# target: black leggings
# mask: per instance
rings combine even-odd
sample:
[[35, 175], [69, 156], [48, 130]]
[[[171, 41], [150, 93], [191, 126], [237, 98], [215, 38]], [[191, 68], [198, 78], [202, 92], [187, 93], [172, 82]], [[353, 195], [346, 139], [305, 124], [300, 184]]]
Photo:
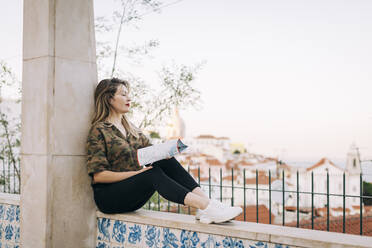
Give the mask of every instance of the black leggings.
[[171, 159], [163, 159], [152, 164], [153, 168], [125, 179], [121, 181], [113, 183], [97, 183], [92, 185], [94, 193], [94, 199], [97, 206], [100, 211], [108, 214], [129, 212], [134, 211], [142, 207], [156, 191], [167, 200], [181, 204], [184, 204], [185, 195], [200, 186], [191, 176], [173, 156]]

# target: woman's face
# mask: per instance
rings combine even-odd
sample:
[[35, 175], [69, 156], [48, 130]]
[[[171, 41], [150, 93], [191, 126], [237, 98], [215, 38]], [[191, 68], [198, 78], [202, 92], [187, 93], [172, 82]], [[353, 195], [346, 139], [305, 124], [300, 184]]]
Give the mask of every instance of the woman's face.
[[123, 85], [119, 85], [116, 92], [114, 96], [110, 101], [111, 106], [115, 112], [120, 113], [118, 114], [123, 114], [128, 112], [130, 107], [130, 102], [131, 100], [128, 94], [129, 94], [129, 92], [127, 88]]

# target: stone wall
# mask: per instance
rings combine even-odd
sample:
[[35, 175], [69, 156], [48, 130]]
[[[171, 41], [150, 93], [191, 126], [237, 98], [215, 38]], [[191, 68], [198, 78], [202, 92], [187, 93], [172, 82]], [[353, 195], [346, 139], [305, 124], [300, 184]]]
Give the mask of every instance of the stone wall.
[[151, 248], [160, 247], [204, 247], [208, 248], [221, 247], [251, 248], [260, 247], [264, 248], [295, 247], [370, 247], [372, 238], [363, 236], [335, 233], [279, 226], [236, 221], [232, 221], [220, 224], [203, 224], [195, 220], [194, 216], [179, 214], [145, 210], [141, 209], [131, 213], [116, 215], [107, 215], [97, 211], [97, 225], [96, 248], [151, 247]]

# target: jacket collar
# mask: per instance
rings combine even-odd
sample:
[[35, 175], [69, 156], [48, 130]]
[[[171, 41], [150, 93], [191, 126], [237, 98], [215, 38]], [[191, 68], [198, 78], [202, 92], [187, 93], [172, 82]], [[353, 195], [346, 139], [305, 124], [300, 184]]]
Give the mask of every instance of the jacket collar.
[[103, 125], [107, 127], [111, 127], [114, 125], [112, 123], [105, 121], [104, 120]]

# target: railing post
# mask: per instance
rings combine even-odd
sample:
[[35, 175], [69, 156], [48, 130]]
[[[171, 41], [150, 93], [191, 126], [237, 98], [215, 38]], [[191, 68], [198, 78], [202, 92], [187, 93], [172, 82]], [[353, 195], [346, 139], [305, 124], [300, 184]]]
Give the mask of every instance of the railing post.
[[157, 196], [158, 207], [158, 211], [160, 211], [160, 195], [158, 192], [157, 194], [158, 198]]
[[330, 204], [329, 199], [329, 173], [328, 170], [326, 175], [327, 177], [327, 231], [329, 231], [329, 202]]
[[209, 198], [211, 198], [211, 168], [209, 167], [208, 173], [209, 173], [208, 177], [209, 185]]
[[283, 169], [282, 174], [282, 199], [283, 203], [282, 201], [283, 206], [282, 204], [283, 210], [282, 208], [283, 213], [282, 218], [282, 224], [284, 227], [285, 223], [285, 173]]
[[313, 170], [311, 173], [311, 224], [313, 230], [314, 228], [314, 181]]
[[200, 167], [198, 164], [198, 183], [200, 186]]
[[345, 208], [346, 207], [345, 204], [346, 196], [345, 198], [346, 193], [345, 180], [345, 171], [343, 174], [343, 233], [345, 233]]
[[259, 210], [258, 207], [258, 171], [256, 168], [256, 221], [258, 224], [259, 220], [258, 211]]
[[8, 153], [7, 158], [8, 162], [7, 160], [8, 166], [8, 193], [10, 193], [10, 160], [9, 155]]
[[[188, 214], [190, 215], [191, 214], [190, 207], [189, 205], [188, 207]], [[188, 169], [187, 170], [190, 175], [190, 167], [188, 164]], [[169, 202], [169, 201], [168, 200], [168, 202]]]
[[220, 168], [220, 201], [222, 202], [223, 194], [222, 190], [223, 192], [223, 185], [222, 172], [222, 168]]
[[271, 204], [271, 170], [269, 170], [269, 224], [271, 224], [271, 211], [272, 213]]
[[297, 193], [296, 191], [297, 195], [297, 222], [296, 226], [299, 227], [299, 174], [298, 169], [296, 174], [297, 180]]
[[362, 172], [360, 175], [360, 235], [363, 235], [363, 187]]
[[231, 171], [232, 169], [231, 173], [232, 171], [231, 176], [232, 174], [232, 182], [231, 180], [232, 184], [232, 192], [231, 205], [234, 206], [234, 171], [232, 167]]
[[243, 204], [244, 208], [244, 221], [246, 221], [246, 171], [244, 167], [243, 172], [243, 188], [244, 200]]

